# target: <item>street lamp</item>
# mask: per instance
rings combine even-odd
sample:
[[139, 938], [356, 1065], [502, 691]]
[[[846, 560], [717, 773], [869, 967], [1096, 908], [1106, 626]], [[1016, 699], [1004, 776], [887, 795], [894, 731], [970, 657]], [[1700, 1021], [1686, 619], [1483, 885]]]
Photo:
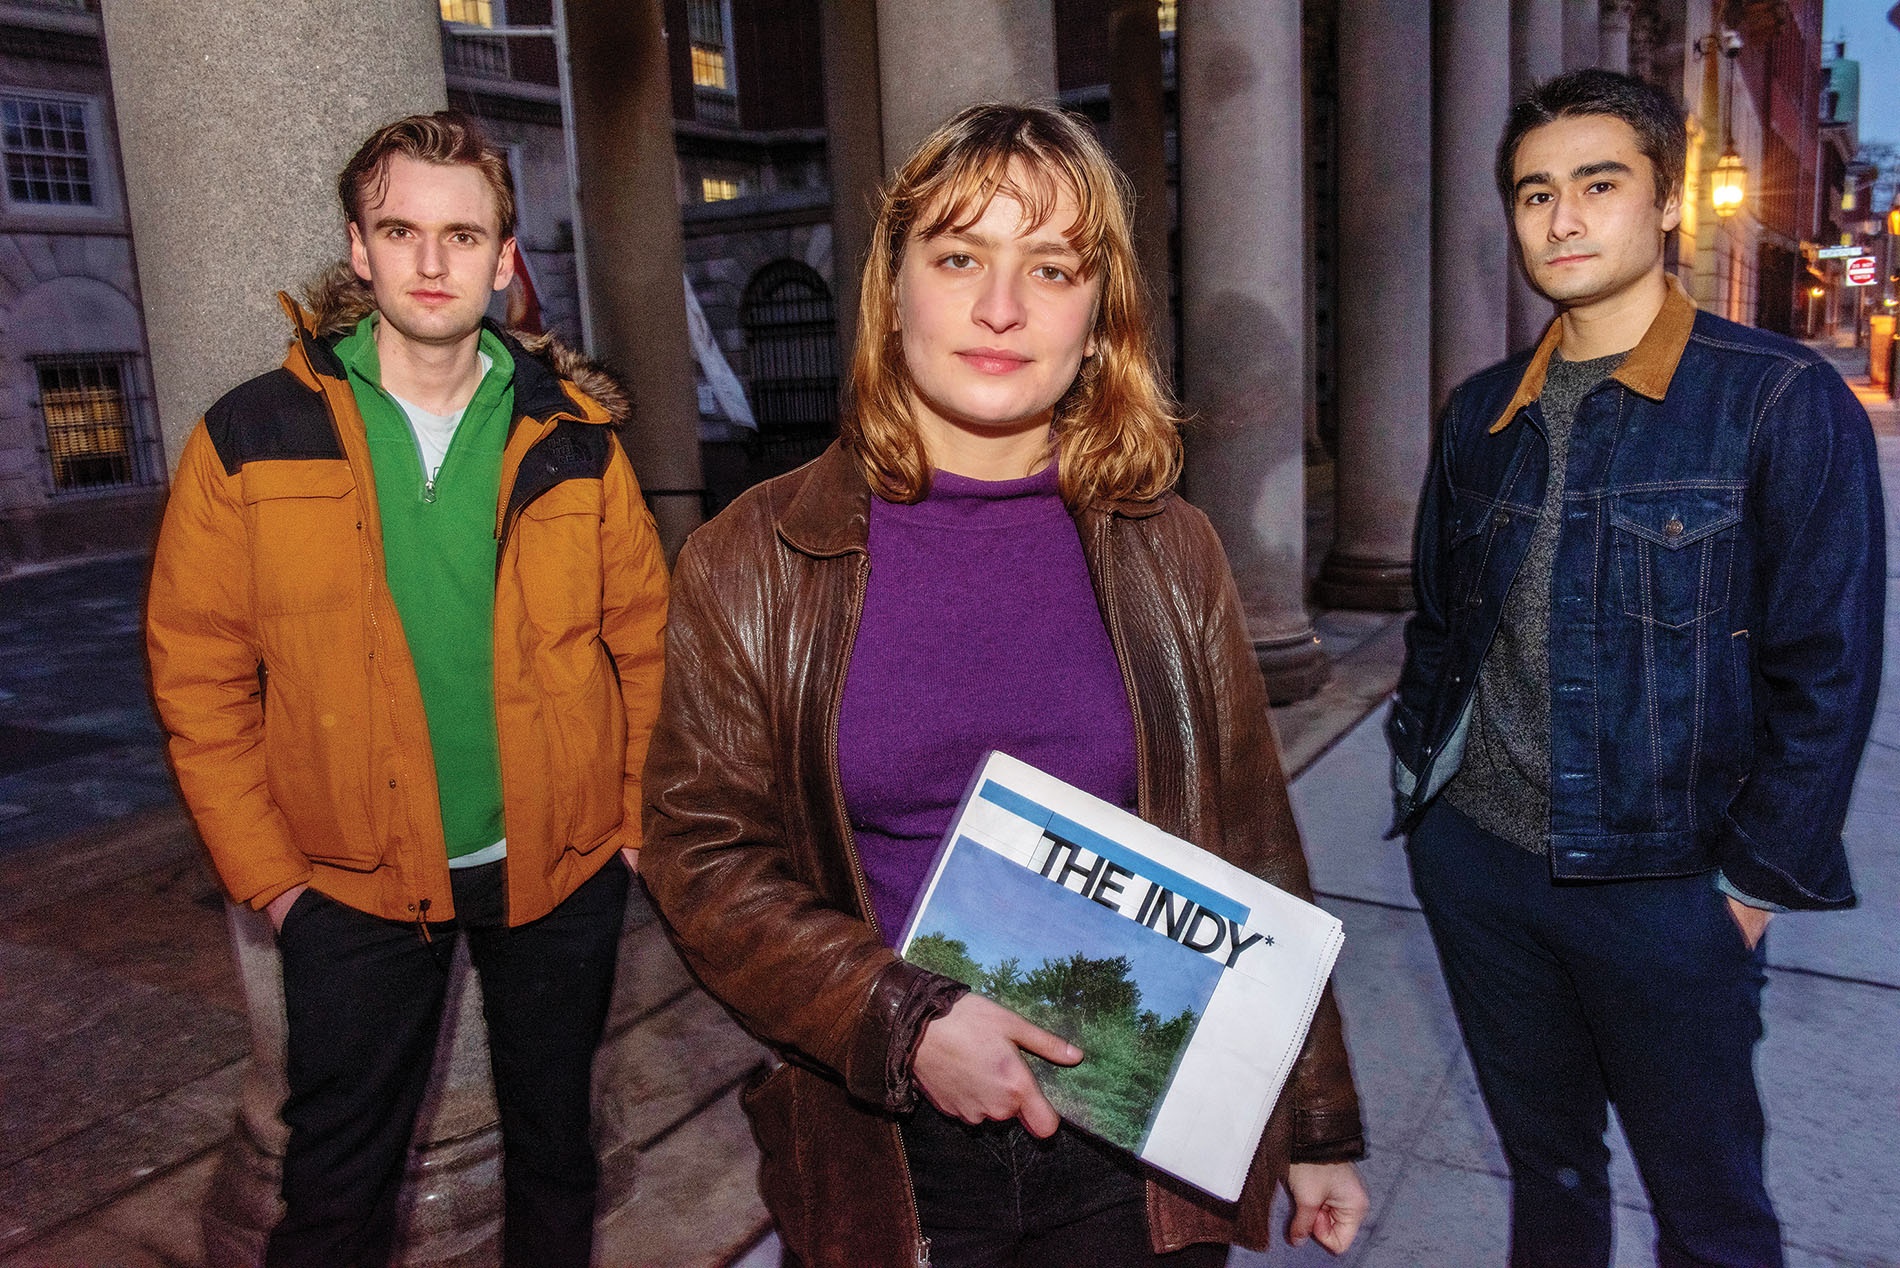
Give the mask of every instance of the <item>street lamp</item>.
[[1712, 206], [1717, 216], [1726, 221], [1742, 208], [1746, 193], [1746, 169], [1735, 145], [1733, 129], [1734, 66], [1743, 46], [1742, 36], [1734, 30], [1722, 29], [1696, 41], [1694, 48], [1698, 57], [1719, 54], [1722, 58], [1717, 89], [1724, 135], [1724, 150], [1711, 174], [1710, 191]]
[[[1745, 199], [1746, 172], [1744, 163], [1735, 149], [1731, 140], [1713, 170], [1711, 192], [1713, 208], [1717, 215], [1726, 219], [1740, 209]], [[1896, 220], [1900, 220], [1900, 209], [1889, 215]]]

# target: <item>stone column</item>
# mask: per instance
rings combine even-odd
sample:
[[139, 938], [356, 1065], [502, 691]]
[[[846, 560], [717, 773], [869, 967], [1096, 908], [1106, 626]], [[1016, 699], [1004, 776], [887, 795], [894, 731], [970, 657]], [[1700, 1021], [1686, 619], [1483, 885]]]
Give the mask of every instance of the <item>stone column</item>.
[[1494, 181], [1494, 155], [1508, 115], [1510, 0], [1439, 0], [1433, 5], [1432, 224], [1432, 409], [1441, 409], [1452, 388], [1474, 372], [1503, 358], [1507, 352], [1508, 296], [1514, 270], [1511, 230]]
[[[197, 416], [230, 386], [279, 363], [289, 333], [273, 293], [292, 289], [347, 251], [342, 214], [335, 202], [334, 177], [366, 134], [394, 117], [443, 107], [445, 94], [437, 17], [429, 6], [349, 0], [236, 0], [215, 6], [113, 0], [104, 17], [161, 422], [172, 463]], [[500, 1207], [499, 1141], [481, 1024], [477, 991], [464, 966], [456, 979], [434, 1079], [420, 1121], [406, 1179], [403, 1264], [472, 1263], [466, 1247], [492, 1238]], [[227, 913], [253, 1034], [253, 1054], [240, 1094], [239, 1120], [201, 1217], [208, 1264], [258, 1263], [266, 1233], [280, 1213], [277, 1191], [286, 1132], [277, 1114], [284, 1095], [284, 1019], [279, 961], [266, 917], [234, 906]], [[312, 50], [322, 50], [322, 74], [313, 70]]]
[[859, 283], [875, 220], [876, 204], [884, 167], [879, 101], [876, 32], [876, 0], [823, 0], [822, 28], [828, 160], [832, 200], [834, 305], [840, 366], [848, 366], [856, 335]]
[[1135, 196], [1133, 228], [1136, 250], [1148, 295], [1157, 361], [1164, 375], [1171, 375], [1174, 349], [1174, 325], [1170, 305], [1172, 267], [1169, 248], [1170, 206], [1165, 147], [1166, 104], [1162, 71], [1162, 50], [1157, 7], [1153, 0], [1114, 0], [1111, 21], [1109, 149], [1118, 164], [1129, 177]]
[[[292, 290], [348, 251], [335, 191], [335, 176], [367, 133], [401, 114], [439, 109], [446, 101], [438, 22], [431, 7], [388, 0], [234, 0], [216, 5], [188, 5], [159, 0], [114, 0], [103, 13], [160, 419], [170, 464], [202, 411], [233, 385], [279, 364], [290, 332], [274, 297], [279, 288]], [[321, 49], [321, 74], [311, 57]]]
[[[1511, 95], [1514, 102], [1536, 85], [1555, 76], [1564, 70], [1564, 0], [1510, 0], [1512, 23], [1511, 43]], [[1513, 263], [1509, 307], [1509, 346], [1513, 351], [1529, 347], [1540, 339], [1553, 316], [1552, 306], [1528, 284], [1519, 265]]]
[[883, 148], [886, 165], [894, 170], [935, 127], [964, 106], [987, 100], [1054, 99], [1056, 92], [1052, 0], [877, 0], [876, 29], [881, 91]]
[[1563, 0], [1563, 67], [1570, 70], [1600, 65], [1601, 46], [1599, 0]]
[[1178, 42], [1183, 326], [1186, 401], [1197, 420], [1188, 437], [1188, 493], [1215, 522], [1232, 564], [1254, 644], [1273, 700], [1303, 699], [1323, 686], [1329, 666], [1304, 605], [1304, 422], [1312, 386], [1305, 373], [1310, 315], [1305, 300], [1303, 79], [1300, 7], [1296, 0], [1195, 0], [1181, 7]]
[[1431, 61], [1416, 54], [1431, 47], [1431, 9], [1412, 0], [1340, 0], [1340, 29], [1355, 34], [1341, 44], [1338, 73], [1339, 294], [1338, 447], [1335, 540], [1319, 576], [1314, 599], [1319, 606], [1402, 611], [1412, 606], [1411, 545], [1417, 502], [1429, 447], [1431, 416], [1431, 322], [1420, 317], [1431, 313], [1432, 220], [1395, 192], [1433, 190]]
[[587, 268], [595, 354], [620, 371], [634, 403], [634, 416], [622, 434], [670, 558], [702, 518], [703, 497], [694, 370], [685, 313], [683, 251], [669, 74], [660, 0], [565, 0], [581, 222]]
[[1599, 46], [1598, 66], [1621, 73], [1629, 73], [1629, 52], [1632, 0], [1602, 0], [1600, 9]]
[[1514, 100], [1536, 84], [1553, 77], [1564, 70], [1565, 8], [1569, 0], [1510, 0], [1512, 29], [1510, 43], [1512, 96]]

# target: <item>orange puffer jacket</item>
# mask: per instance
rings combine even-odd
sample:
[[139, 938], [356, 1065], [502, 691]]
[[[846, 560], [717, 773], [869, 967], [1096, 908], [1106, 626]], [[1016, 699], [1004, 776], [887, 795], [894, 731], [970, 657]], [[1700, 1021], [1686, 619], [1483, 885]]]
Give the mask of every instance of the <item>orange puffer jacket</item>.
[[[380, 525], [364, 425], [332, 344], [365, 310], [366, 292], [339, 279], [317, 294], [314, 317], [284, 299], [297, 328], [283, 367], [237, 387], [209, 410], [184, 447], [158, 541], [148, 605], [148, 646], [155, 697], [184, 797], [230, 896], [258, 908], [302, 882], [354, 908], [395, 920], [443, 920], [454, 914], [430, 740], [416, 674], [384, 571]], [[496, 524], [495, 687], [508, 853], [507, 918], [517, 926], [544, 915], [625, 846], [640, 845], [641, 771], [659, 700], [667, 579], [659, 538], [612, 425], [625, 400], [611, 381], [559, 346], [530, 348], [504, 335], [516, 363], [515, 416], [506, 446]]]

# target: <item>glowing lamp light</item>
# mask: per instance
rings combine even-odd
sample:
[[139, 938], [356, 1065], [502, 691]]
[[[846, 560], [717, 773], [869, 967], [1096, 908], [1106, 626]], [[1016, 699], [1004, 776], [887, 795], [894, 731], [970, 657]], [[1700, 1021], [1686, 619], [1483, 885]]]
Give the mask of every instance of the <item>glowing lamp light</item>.
[[1824, 296], [1825, 292], [1824, 288], [1818, 285], [1810, 288], [1809, 293], [1811, 298], [1819, 299]]
[[1887, 231], [1889, 235], [1900, 238], [1900, 196], [1896, 196], [1896, 203], [1891, 207], [1887, 215]]
[[1745, 196], [1746, 171], [1742, 160], [1731, 146], [1725, 150], [1713, 171], [1711, 194], [1713, 208], [1717, 215], [1726, 218], [1733, 215], [1742, 206]]

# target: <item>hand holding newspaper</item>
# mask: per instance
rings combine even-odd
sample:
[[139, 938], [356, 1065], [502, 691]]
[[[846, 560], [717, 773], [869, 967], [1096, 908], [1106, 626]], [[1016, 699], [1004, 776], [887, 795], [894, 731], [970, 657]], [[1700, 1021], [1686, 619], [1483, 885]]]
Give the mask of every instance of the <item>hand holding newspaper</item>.
[[1265, 1124], [1298, 1054], [1344, 936], [1337, 918], [1132, 815], [998, 751], [981, 763], [898, 947], [907, 960], [953, 977], [1084, 1049], [1084, 1062], [1070, 1069], [1029, 1058], [1043, 1091], [1065, 1120], [1220, 1198], [1237, 1200]]

